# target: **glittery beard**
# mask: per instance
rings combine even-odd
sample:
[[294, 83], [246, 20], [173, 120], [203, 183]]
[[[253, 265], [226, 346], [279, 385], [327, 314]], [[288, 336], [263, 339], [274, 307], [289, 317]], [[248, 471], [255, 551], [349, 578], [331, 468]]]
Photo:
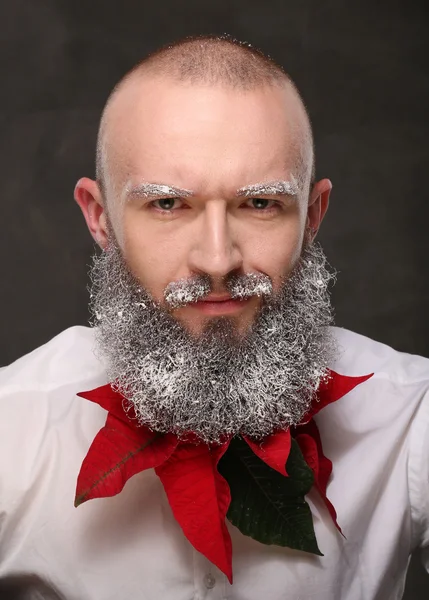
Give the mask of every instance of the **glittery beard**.
[[[300, 260], [277, 294], [273, 294], [265, 275], [254, 273], [234, 276], [224, 283], [239, 297], [247, 297], [252, 291], [263, 297], [261, 308], [248, 334], [238, 336], [234, 319], [226, 317], [210, 319], [204, 332], [198, 337], [192, 336], [174, 316], [168, 306], [155, 302], [130, 272], [116, 244], [111, 243], [108, 249], [94, 259], [91, 271], [91, 306], [99, 356], [105, 361], [109, 379], [133, 405], [138, 421], [155, 431], [173, 432], [180, 437], [191, 431], [205, 442], [218, 442], [226, 435], [244, 434], [256, 439], [300, 422], [309, 408], [320, 381], [326, 374], [328, 363], [335, 353], [335, 345], [328, 326], [333, 320], [327, 285], [333, 277], [326, 268], [326, 259], [319, 244], [310, 244], [304, 247]], [[167, 287], [165, 296], [173, 307], [198, 299], [210, 292], [210, 278], [202, 276], [174, 282]]]

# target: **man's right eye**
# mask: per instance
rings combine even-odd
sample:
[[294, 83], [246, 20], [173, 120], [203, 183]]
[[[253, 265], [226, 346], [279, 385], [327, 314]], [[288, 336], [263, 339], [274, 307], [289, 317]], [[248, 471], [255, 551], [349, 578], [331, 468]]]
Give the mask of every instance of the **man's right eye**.
[[[179, 208], [181, 200], [177, 198], [163, 198], [161, 199], [155, 200], [151, 203], [156, 209], [164, 211], [170, 211], [174, 209], [172, 208]], [[177, 205], [179, 202], [179, 206]]]

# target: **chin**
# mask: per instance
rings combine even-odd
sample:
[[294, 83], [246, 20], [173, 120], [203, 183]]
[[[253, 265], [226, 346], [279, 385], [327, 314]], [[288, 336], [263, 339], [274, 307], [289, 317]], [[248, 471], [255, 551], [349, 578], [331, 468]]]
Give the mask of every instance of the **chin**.
[[181, 324], [193, 339], [198, 341], [203, 340], [210, 343], [211, 340], [220, 339], [231, 344], [238, 343], [246, 338], [252, 328], [253, 320], [246, 319], [228, 316], [222, 316], [218, 317], [208, 317], [197, 319], [178, 319]]

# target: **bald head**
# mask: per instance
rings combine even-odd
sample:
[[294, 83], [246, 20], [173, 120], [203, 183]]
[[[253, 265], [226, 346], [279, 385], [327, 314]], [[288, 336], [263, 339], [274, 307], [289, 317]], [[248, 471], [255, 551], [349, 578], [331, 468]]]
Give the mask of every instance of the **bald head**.
[[249, 44], [245, 44], [229, 37], [202, 36], [194, 38], [187, 38], [157, 50], [131, 70], [128, 76], [143, 66], [146, 70], [155, 74], [160, 72], [179, 81], [184, 81], [192, 83], [204, 83], [208, 85], [225, 85], [242, 89], [251, 89], [256, 86], [268, 83], [275, 84], [283, 84], [285, 79], [290, 80], [284, 70], [271, 59]]
[[283, 88], [287, 91], [284, 111], [292, 110], [290, 104], [294, 103], [289, 144], [291, 149], [295, 154], [296, 169], [299, 179], [314, 181], [314, 152], [312, 132], [308, 115], [300, 95], [292, 81], [285, 71], [270, 58], [248, 44], [242, 43], [228, 37], [203, 36], [195, 38], [187, 38], [158, 50], [137, 64], [116, 85], [108, 99], [101, 118], [97, 142], [96, 167], [96, 178], [103, 195], [106, 196], [106, 181], [111, 168], [112, 156], [111, 145], [117, 145], [117, 141], [109, 130], [118, 113], [116, 105], [122, 94], [129, 93], [131, 87], [135, 102], [144, 101], [144, 91], [148, 84], [161, 80], [170, 82], [175, 85], [219, 88], [242, 93], [251, 92], [259, 88]]
[[[303, 103], [293, 83], [280, 67], [253, 48], [228, 39], [204, 37], [182, 41], [158, 51], [137, 65], [116, 86], [109, 98], [102, 117], [98, 141], [97, 181], [82, 177], [75, 189], [75, 197], [83, 212], [93, 237], [102, 248], [117, 246], [130, 272], [155, 300], [163, 304], [168, 284], [203, 275], [211, 281], [213, 294], [223, 296], [228, 276], [246, 273], [259, 273], [270, 278], [274, 291], [278, 291], [297, 265], [306, 243], [314, 237], [328, 207], [331, 182], [325, 179], [312, 184], [313, 152], [311, 126]], [[232, 315], [241, 334], [250, 328], [262, 301], [257, 295], [248, 303], [235, 305], [210, 303], [200, 308], [192, 304], [174, 308], [174, 316], [193, 334], [199, 335], [213, 316]]]

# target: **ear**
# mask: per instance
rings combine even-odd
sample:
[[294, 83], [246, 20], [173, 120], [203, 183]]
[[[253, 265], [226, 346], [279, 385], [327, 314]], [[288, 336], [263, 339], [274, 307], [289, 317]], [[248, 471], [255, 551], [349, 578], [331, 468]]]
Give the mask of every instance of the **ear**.
[[87, 224], [89, 230], [92, 236], [99, 246], [104, 249], [107, 245], [108, 240], [107, 231], [106, 213], [103, 205], [103, 201], [101, 192], [97, 182], [86, 177], [83, 177], [77, 183], [74, 192], [74, 198], [81, 209]]
[[307, 216], [307, 230], [310, 230], [311, 240], [312, 240], [316, 237], [317, 233], [328, 208], [330, 194], [332, 189], [332, 185], [331, 181], [327, 179], [323, 179], [314, 184], [310, 193]]

